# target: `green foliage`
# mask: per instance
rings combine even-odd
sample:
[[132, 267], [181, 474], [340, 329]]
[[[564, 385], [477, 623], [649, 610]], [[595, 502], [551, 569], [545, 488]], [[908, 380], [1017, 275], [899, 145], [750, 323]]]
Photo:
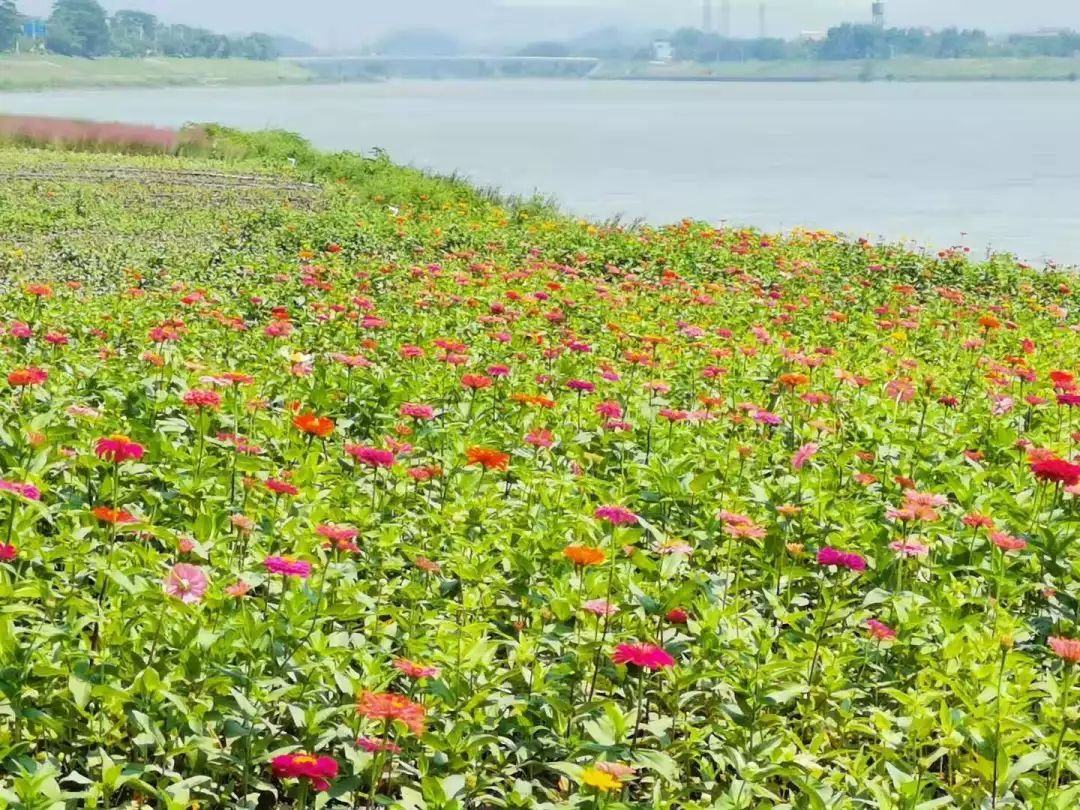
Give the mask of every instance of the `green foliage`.
[[20, 16], [13, 0], [0, 0], [0, 51], [6, 51], [13, 48], [20, 31], [21, 21]]
[[51, 50], [64, 55], [91, 57], [104, 55], [108, 52], [110, 44], [109, 30], [106, 12], [96, 0], [55, 0], [48, 24], [46, 46]]

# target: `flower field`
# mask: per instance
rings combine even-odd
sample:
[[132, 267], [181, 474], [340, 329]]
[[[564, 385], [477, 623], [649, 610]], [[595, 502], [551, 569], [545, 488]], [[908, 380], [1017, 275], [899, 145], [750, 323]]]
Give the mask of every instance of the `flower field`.
[[1075, 808], [1080, 802], [1078, 619], [1080, 285], [1066, 273], [1030, 271], [1003, 257], [976, 263], [959, 250], [930, 255], [803, 231], [782, 237], [695, 224], [622, 229], [570, 220], [537, 203], [512, 202], [361, 156], [320, 156], [286, 135], [243, 136], [211, 130], [216, 145], [203, 157], [81, 155], [7, 148], [0, 161], [0, 807], [206, 807], [581, 808]]

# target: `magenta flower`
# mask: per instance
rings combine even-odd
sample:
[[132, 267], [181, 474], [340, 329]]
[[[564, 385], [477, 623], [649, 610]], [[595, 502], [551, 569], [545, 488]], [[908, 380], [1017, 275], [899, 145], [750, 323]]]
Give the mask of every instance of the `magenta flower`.
[[14, 545], [8, 544], [0, 544], [0, 561], [9, 561], [15, 559], [18, 554], [18, 550]]
[[597, 508], [594, 514], [597, 519], [604, 520], [616, 526], [637, 523], [639, 519], [637, 515], [624, 507], [616, 505], [607, 505]]
[[312, 567], [310, 562], [279, 556], [272, 556], [265, 559], [264, 564], [268, 572], [285, 576], [304, 579], [310, 576]]
[[635, 642], [619, 644], [612, 656], [613, 663], [631, 665], [651, 670], [675, 667], [675, 659], [661, 647], [649, 643]]
[[830, 547], [826, 547], [819, 550], [817, 557], [817, 562], [821, 565], [830, 566], [834, 566], [858, 572], [865, 571], [867, 566], [864, 558], [860, 554], [844, 552]]
[[427, 420], [433, 418], [434, 414], [434, 408], [428, 405], [412, 403], [405, 403], [400, 406], [399, 413], [401, 416], [405, 416], [421, 420]]
[[163, 589], [166, 594], [186, 604], [195, 604], [201, 602], [208, 588], [209, 581], [203, 569], [197, 566], [185, 563], [175, 564], [163, 581]]
[[374, 468], [388, 468], [393, 466], [395, 459], [395, 455], [392, 451], [359, 445], [348, 444], [345, 447], [346, 452], [351, 455], [364, 465]]
[[41, 496], [40, 491], [34, 486], [29, 484], [7, 481], [0, 478], [0, 491], [9, 492], [31, 501], [39, 501]]

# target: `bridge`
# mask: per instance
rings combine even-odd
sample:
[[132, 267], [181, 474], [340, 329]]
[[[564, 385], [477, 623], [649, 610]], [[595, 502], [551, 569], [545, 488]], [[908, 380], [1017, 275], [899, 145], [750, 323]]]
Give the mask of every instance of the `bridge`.
[[298, 64], [323, 79], [347, 80], [365, 78], [477, 78], [498, 76], [512, 77], [584, 77], [600, 64], [600, 59], [589, 57], [492, 56], [459, 56], [437, 57], [403, 56], [314, 56], [310, 57], [282, 57], [280, 61]]

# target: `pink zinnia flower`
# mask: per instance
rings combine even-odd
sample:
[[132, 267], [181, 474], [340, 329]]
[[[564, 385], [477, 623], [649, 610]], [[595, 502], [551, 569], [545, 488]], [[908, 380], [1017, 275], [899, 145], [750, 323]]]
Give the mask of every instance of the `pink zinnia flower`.
[[207, 409], [216, 410], [220, 407], [222, 399], [220, 394], [215, 391], [203, 389], [191, 389], [183, 396], [183, 404], [187, 406], [202, 409]]
[[413, 679], [430, 678], [437, 677], [440, 671], [438, 667], [422, 665], [407, 659], [398, 659], [393, 662], [393, 666], [408, 677]]
[[4, 491], [9, 492], [31, 501], [39, 501], [41, 497], [41, 492], [34, 486], [29, 484], [7, 481], [0, 478], [0, 491]]
[[1012, 536], [1004, 532], [994, 531], [990, 533], [990, 538], [994, 545], [1001, 549], [1003, 552], [1018, 551], [1026, 548], [1028, 544], [1025, 540]]
[[338, 774], [339, 768], [338, 764], [333, 758], [300, 753], [278, 756], [271, 759], [271, 766], [274, 777], [280, 779], [308, 779], [316, 791], [327, 791], [330, 786], [329, 779], [335, 778]]
[[411, 403], [403, 403], [398, 411], [400, 415], [422, 420], [427, 420], [433, 418], [434, 414], [434, 408], [428, 405]]
[[879, 641], [891, 640], [896, 638], [896, 631], [876, 619], [871, 618], [866, 621], [869, 633], [871, 637]]
[[597, 519], [603, 520], [607, 521], [616, 526], [637, 523], [639, 519], [637, 515], [624, 507], [617, 505], [606, 505], [597, 508], [594, 514]]
[[808, 460], [814, 456], [818, 452], [819, 446], [814, 443], [808, 443], [799, 448], [793, 455], [791, 461], [791, 465], [794, 470], [801, 470]]
[[900, 556], [909, 557], [919, 557], [926, 556], [929, 552], [929, 548], [922, 544], [910, 541], [895, 541], [889, 544], [889, 548]]
[[368, 753], [373, 753], [387, 752], [399, 755], [402, 751], [401, 747], [392, 742], [374, 738], [366, 737], [357, 738], [356, 745]]
[[860, 555], [856, 553], [848, 553], [829, 547], [825, 547], [818, 551], [817, 560], [820, 565], [841, 567], [858, 572], [865, 571], [867, 566], [864, 558]]
[[0, 544], [0, 561], [9, 561], [15, 559], [18, 553], [17, 549], [14, 545], [8, 544]]
[[598, 617], [615, 615], [618, 611], [618, 607], [610, 603], [603, 599], [588, 600], [582, 605], [582, 609]]
[[651, 670], [675, 667], [675, 659], [661, 647], [649, 643], [635, 642], [619, 644], [612, 656], [613, 663], [631, 665]]
[[95, 445], [95, 454], [102, 459], [114, 463], [120, 463], [127, 460], [140, 460], [144, 454], [143, 446], [120, 434], [116, 434], [98, 439]]
[[1050, 636], [1048, 639], [1048, 643], [1055, 655], [1072, 664], [1080, 663], [1080, 640], [1076, 640]]
[[312, 568], [311, 563], [309, 562], [281, 556], [272, 556], [264, 559], [264, 565], [270, 573], [278, 574], [289, 577], [306, 578], [310, 575]]
[[623, 410], [620, 404], [614, 401], [604, 401], [599, 403], [594, 407], [597, 414], [608, 419], [613, 419], [617, 420], [622, 418], [623, 414]]
[[163, 589], [165, 593], [187, 604], [195, 604], [202, 601], [208, 587], [209, 581], [203, 569], [197, 566], [184, 563], [174, 565], [164, 580]]

